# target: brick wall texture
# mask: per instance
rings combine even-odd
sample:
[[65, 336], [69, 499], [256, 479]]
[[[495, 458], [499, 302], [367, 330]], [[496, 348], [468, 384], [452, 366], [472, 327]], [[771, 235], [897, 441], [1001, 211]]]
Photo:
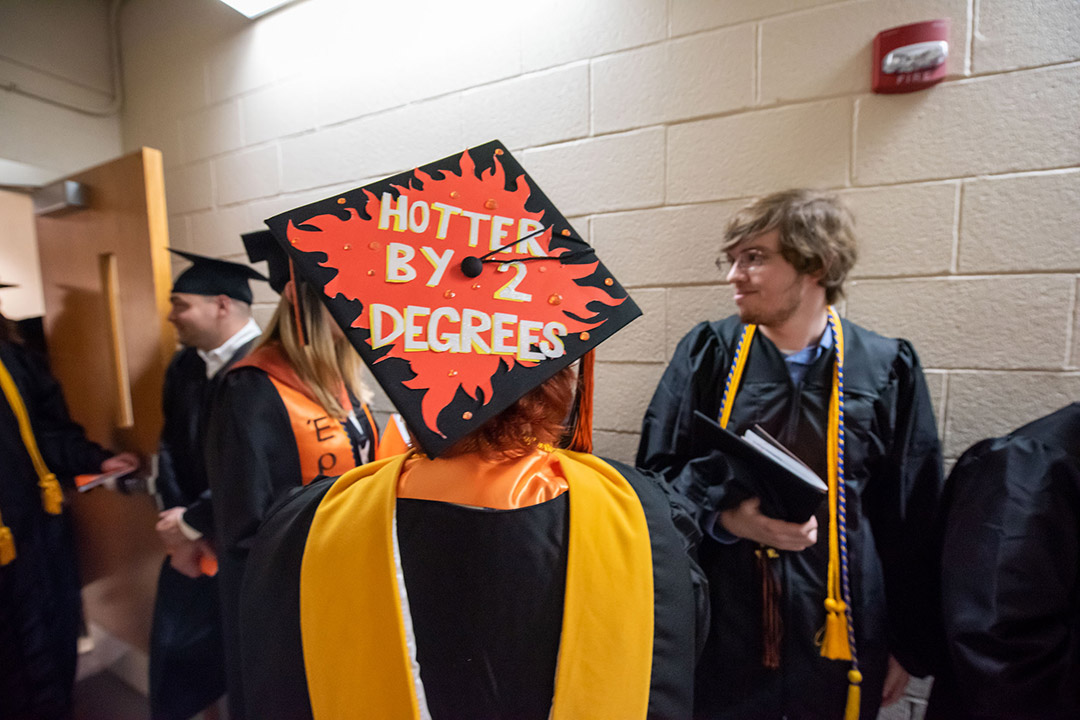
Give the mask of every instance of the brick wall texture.
[[[1076, 0], [548, 0], [534, 3], [306, 0], [249, 23], [213, 0], [132, 0], [124, 8], [124, 61], [128, 98], [122, 122], [125, 149], [147, 144], [164, 150], [172, 245], [235, 259], [243, 256], [238, 236], [270, 215], [497, 137], [507, 144], [624, 282], [647, 314], [600, 350], [596, 421], [598, 450], [625, 461], [633, 457], [642, 413], [679, 337], [697, 322], [731, 313], [730, 295], [713, 263], [727, 215], [756, 195], [794, 185], [837, 190], [856, 213], [862, 252], [841, 311], [858, 323], [914, 342], [927, 370], [948, 459], [953, 460], [972, 442], [1017, 426], [1080, 397], [1080, 34]], [[870, 92], [871, 46], [875, 33], [898, 24], [951, 17], [948, 79], [928, 90], [896, 97]], [[919, 715], [916, 698], [889, 712], [889, 719]], [[258, 311], [266, 319], [273, 297], [263, 293]], [[390, 410], [381, 394], [376, 409]]]

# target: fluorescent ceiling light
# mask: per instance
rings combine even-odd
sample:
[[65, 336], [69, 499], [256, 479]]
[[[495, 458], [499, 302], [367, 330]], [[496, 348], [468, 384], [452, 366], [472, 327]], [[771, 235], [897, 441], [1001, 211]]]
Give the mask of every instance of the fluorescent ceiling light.
[[288, 4], [294, 0], [220, 0], [225, 4], [249, 18], [254, 18], [264, 14], [284, 5]]

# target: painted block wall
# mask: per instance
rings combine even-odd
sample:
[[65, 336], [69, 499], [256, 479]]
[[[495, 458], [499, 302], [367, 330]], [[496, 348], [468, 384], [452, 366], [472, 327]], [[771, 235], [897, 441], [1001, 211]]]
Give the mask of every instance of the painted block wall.
[[[121, 123], [125, 148], [147, 144], [164, 150], [172, 245], [233, 260], [243, 258], [239, 235], [273, 214], [496, 137], [508, 145], [627, 286], [647, 314], [600, 350], [596, 422], [598, 452], [629, 461], [634, 455], [641, 416], [676, 342], [693, 324], [732, 312], [730, 293], [713, 265], [725, 219], [756, 194], [802, 185], [838, 191], [856, 213], [862, 252], [842, 312], [879, 332], [910, 338], [922, 355], [949, 461], [977, 439], [1006, 431], [1080, 397], [1080, 122], [1080, 15], [1074, 0], [538, 0], [531, 3], [307, 0], [250, 23], [213, 0], [131, 0], [123, 12], [128, 100]], [[899, 97], [870, 93], [870, 48], [875, 33], [900, 24], [943, 17], [952, 18], [948, 79], [932, 89]], [[885, 713], [892, 719], [919, 713], [918, 698]], [[263, 291], [257, 311], [266, 320], [274, 298]]]
[[[85, 114], [52, 103], [58, 103], [99, 112], [107, 111], [112, 101], [108, 3], [101, 0], [69, 0], [44, 2], [28, 0], [0, 0], [0, 185], [31, 185], [48, 182], [113, 158], [121, 153], [120, 116]], [[24, 92], [39, 96], [29, 98]]]
[[[880, 332], [912, 339], [928, 371], [949, 459], [979, 438], [1005, 431], [1080, 396], [1080, 204], [1080, 122], [1080, 13], [1072, 0], [848, 0], [591, 0], [541, 0], [519, 8], [491, 0], [452, 4], [417, 0], [374, 6], [337, 0], [307, 0], [252, 22], [211, 0], [132, 0], [123, 12], [128, 103], [121, 122], [127, 150], [146, 143], [164, 150], [172, 244], [221, 257], [243, 257], [238, 235], [272, 214], [496, 137], [507, 143], [636, 297], [647, 315], [600, 351], [597, 425], [599, 450], [624, 460], [632, 458], [643, 408], [676, 342], [694, 323], [731, 312], [729, 293], [712, 263], [726, 217], [752, 196], [799, 184], [837, 190], [856, 212], [862, 252], [843, 309], [849, 317]], [[901, 23], [951, 17], [949, 79], [930, 90], [899, 96], [870, 94], [870, 45], [876, 32]], [[272, 296], [263, 293], [258, 313], [267, 318]]]

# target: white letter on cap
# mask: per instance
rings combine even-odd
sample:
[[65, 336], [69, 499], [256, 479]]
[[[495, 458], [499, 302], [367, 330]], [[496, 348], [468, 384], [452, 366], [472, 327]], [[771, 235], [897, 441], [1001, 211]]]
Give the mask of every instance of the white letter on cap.
[[[415, 233], [423, 233], [427, 229], [430, 219], [430, 209], [426, 201], [421, 201], [414, 202], [409, 209], [409, 229]], [[420, 210], [418, 218], [417, 211]]]
[[565, 354], [565, 347], [561, 337], [567, 335], [567, 329], [562, 323], [556, 322], [549, 322], [544, 326], [543, 333], [544, 340], [540, 344], [540, 349], [544, 356], [548, 358], [557, 358]]
[[493, 314], [492, 337], [492, 352], [498, 354], [504, 354], [515, 355], [517, 350], [516, 346], [508, 345], [506, 341], [510, 339], [514, 334], [514, 326], [518, 320], [518, 315], [497, 312]]
[[[402, 335], [404, 330], [402, 317], [400, 313], [391, 307], [386, 305], [372, 303], [369, 309], [371, 334], [369, 342], [374, 350], [392, 342]], [[383, 314], [391, 316], [393, 326], [393, 330], [384, 335], [383, 330]]]
[[485, 332], [491, 329], [491, 319], [486, 313], [464, 307], [462, 314], [462, 324], [460, 342], [461, 352], [475, 352], [486, 355], [491, 353], [491, 349], [484, 340], [480, 337], [480, 333]]
[[519, 360], [532, 361], [541, 361], [546, 358], [541, 352], [532, 349], [532, 346], [539, 343], [539, 333], [543, 327], [543, 323], [537, 321], [523, 320], [518, 324], [518, 338], [517, 357]]
[[430, 314], [430, 309], [425, 307], [409, 305], [405, 310], [404, 326], [405, 335], [404, 347], [406, 351], [422, 351], [428, 349], [427, 343], [419, 337], [425, 334], [425, 329], [415, 324], [415, 320], [420, 317], [426, 316]]
[[445, 271], [448, 267], [454, 252], [453, 249], [446, 249], [441, 256], [432, 248], [423, 245], [420, 250], [423, 255], [433, 267], [433, 272], [426, 284], [429, 287], [434, 287], [438, 285]]
[[408, 203], [407, 196], [403, 194], [399, 196], [396, 210], [392, 207], [394, 201], [392, 195], [388, 192], [384, 192], [380, 204], [380, 218], [378, 228], [384, 230], [389, 227], [389, 219], [392, 214], [394, 217], [394, 231], [403, 232], [407, 224], [407, 217]]
[[427, 329], [427, 341], [431, 350], [437, 352], [460, 352], [459, 348], [460, 334], [448, 332], [438, 335], [438, 322], [445, 317], [455, 323], [460, 323], [459, 313], [455, 308], [447, 306], [435, 309], [430, 316]]
[[402, 283], [409, 282], [417, 277], [417, 272], [407, 263], [416, 256], [413, 246], [401, 243], [387, 243], [386, 282]]

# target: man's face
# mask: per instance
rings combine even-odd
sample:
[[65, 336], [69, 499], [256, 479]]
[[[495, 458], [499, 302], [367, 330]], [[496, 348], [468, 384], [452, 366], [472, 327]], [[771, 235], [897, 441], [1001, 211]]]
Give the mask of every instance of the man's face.
[[212, 350], [221, 344], [217, 342], [220, 332], [220, 327], [224, 314], [217, 296], [209, 296], [187, 293], [174, 293], [170, 296], [171, 310], [167, 319], [176, 328], [179, 341], [184, 345], [204, 350]]
[[778, 327], [794, 316], [811, 291], [820, 287], [815, 276], [799, 273], [792, 264], [785, 259], [780, 251], [779, 230], [772, 230], [749, 238], [733, 248], [727, 256], [731, 266], [726, 278], [734, 290], [734, 298], [742, 321], [768, 327]]

